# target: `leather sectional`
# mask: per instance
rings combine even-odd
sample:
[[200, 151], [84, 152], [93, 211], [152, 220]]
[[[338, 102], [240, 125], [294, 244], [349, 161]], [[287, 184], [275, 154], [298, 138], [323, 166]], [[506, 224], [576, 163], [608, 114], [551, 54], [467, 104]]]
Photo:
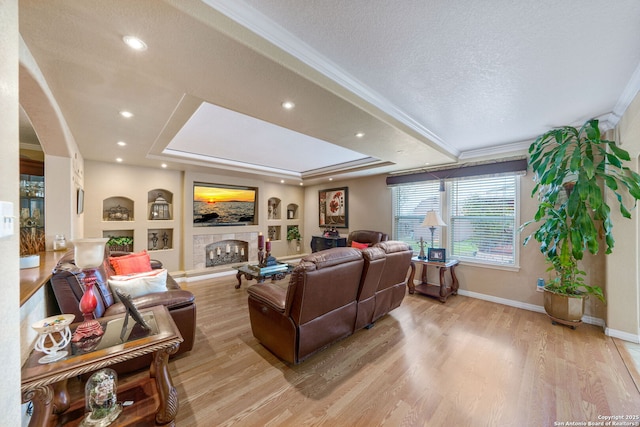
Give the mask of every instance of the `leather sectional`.
[[334, 248], [314, 253], [303, 258], [291, 275], [288, 286], [276, 283], [255, 284], [247, 288], [250, 319], [253, 335], [271, 352], [286, 362], [298, 364], [310, 356], [337, 341], [351, 335], [357, 330], [372, 326], [375, 321], [400, 305], [406, 292], [407, 276], [414, 251], [406, 243], [397, 241], [385, 241], [363, 250], [346, 247]]

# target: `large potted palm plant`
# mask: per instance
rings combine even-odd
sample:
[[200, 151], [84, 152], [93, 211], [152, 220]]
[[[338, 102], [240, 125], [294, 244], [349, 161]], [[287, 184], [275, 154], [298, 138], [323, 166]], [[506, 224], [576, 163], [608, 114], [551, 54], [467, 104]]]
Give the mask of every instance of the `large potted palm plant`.
[[545, 285], [544, 308], [553, 321], [574, 326], [581, 321], [584, 309], [584, 298], [592, 295], [605, 302], [603, 290], [598, 286], [586, 284], [584, 280], [585, 272], [578, 266], [585, 252], [596, 254], [603, 243], [607, 254], [611, 253], [614, 246], [612, 230], [611, 208], [607, 203], [604, 191], [611, 191], [615, 197], [614, 201], [623, 217], [630, 218], [631, 214], [624, 200], [628, 195], [634, 206], [640, 197], [640, 176], [623, 164], [630, 159], [629, 153], [617, 146], [614, 142], [602, 138], [597, 119], [587, 121], [580, 129], [569, 126], [551, 130], [538, 137], [529, 148], [529, 163], [533, 171], [535, 184], [530, 196], [538, 198], [539, 206], [533, 219], [523, 224], [522, 228], [534, 223], [538, 225], [537, 229], [524, 240], [525, 246], [532, 237], [540, 243], [540, 249], [550, 264], [549, 271], [555, 271], [555, 278]]

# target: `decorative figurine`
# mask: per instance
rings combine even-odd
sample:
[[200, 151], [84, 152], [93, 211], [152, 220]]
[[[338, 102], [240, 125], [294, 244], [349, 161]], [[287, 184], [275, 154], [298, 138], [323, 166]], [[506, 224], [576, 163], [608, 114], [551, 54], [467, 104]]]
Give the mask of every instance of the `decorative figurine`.
[[163, 249], [168, 249], [168, 243], [169, 237], [167, 232], [165, 231], [163, 234], [163, 239], [162, 237], [163, 245], [164, 243]]
[[420, 252], [418, 256], [418, 259], [422, 260], [426, 260], [427, 259], [427, 255], [426, 257], [424, 250], [425, 243], [423, 237], [420, 237], [420, 241], [418, 243], [420, 248]]

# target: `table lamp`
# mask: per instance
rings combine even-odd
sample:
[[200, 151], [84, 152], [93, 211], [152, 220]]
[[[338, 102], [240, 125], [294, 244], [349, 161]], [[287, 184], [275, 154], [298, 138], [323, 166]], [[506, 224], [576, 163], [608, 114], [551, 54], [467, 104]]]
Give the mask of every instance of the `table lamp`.
[[82, 283], [85, 289], [79, 304], [80, 311], [83, 313], [84, 320], [77, 328], [73, 335], [72, 342], [77, 342], [85, 338], [102, 336], [104, 332], [98, 321], [94, 319], [93, 313], [97, 306], [97, 300], [93, 290], [93, 287], [97, 279], [95, 273], [95, 269], [101, 265], [104, 259], [105, 246], [108, 238], [88, 238], [86, 239], [77, 239], [73, 241], [75, 263], [78, 268], [82, 269]]
[[440, 216], [436, 211], [431, 210], [427, 214], [421, 226], [425, 227], [429, 227], [431, 234], [431, 247], [434, 248], [434, 237], [435, 227], [440, 226], [446, 226], [446, 225]]

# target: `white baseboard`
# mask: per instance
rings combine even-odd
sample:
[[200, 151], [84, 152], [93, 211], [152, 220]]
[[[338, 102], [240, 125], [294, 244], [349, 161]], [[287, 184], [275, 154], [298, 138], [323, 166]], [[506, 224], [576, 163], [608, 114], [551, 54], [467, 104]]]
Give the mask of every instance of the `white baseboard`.
[[605, 328], [605, 334], [614, 338], [618, 338], [627, 341], [635, 343], [640, 343], [640, 335], [636, 334], [636, 335], [622, 331], [617, 330], [609, 328]]
[[[465, 290], [459, 289], [457, 294], [483, 300], [509, 306], [545, 314], [546, 313], [543, 306], [526, 303], [493, 296]], [[585, 323], [591, 324], [602, 327], [606, 335], [607, 328], [603, 319], [585, 315], [581, 320]]]

